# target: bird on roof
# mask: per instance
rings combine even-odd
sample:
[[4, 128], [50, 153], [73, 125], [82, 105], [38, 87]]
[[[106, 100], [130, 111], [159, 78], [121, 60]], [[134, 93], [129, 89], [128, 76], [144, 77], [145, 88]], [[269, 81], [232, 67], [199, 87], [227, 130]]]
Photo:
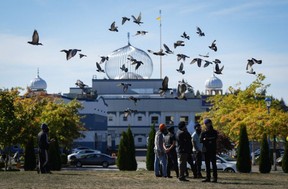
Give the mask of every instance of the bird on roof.
[[205, 33], [203, 32], [202, 31], [198, 26], [197, 28], [197, 32], [196, 32], [200, 37], [205, 36]]
[[131, 87], [131, 84], [130, 83], [126, 83], [122, 82], [123, 83], [118, 83], [120, 84], [116, 85], [123, 88], [123, 92], [126, 93], [130, 85]]
[[187, 59], [185, 58], [190, 58], [190, 57], [184, 54], [177, 54], [177, 61], [180, 61], [182, 59], [184, 61]]
[[39, 43], [39, 35], [36, 29], [35, 29], [32, 36], [32, 41], [30, 41], [26, 42], [32, 45], [44, 45], [41, 43]]
[[114, 32], [118, 32], [118, 26], [116, 26], [115, 21], [111, 24], [111, 25], [109, 29], [110, 31]]
[[205, 55], [199, 54], [200, 57], [209, 58], [209, 53], [208, 51]]
[[84, 57], [87, 57], [87, 55], [79, 53], [79, 55], [80, 59]]
[[167, 91], [172, 90], [172, 88], [168, 88], [168, 84], [169, 78], [166, 76], [165, 76], [162, 82], [162, 87], [160, 88], [159, 89], [160, 96], [163, 96]]
[[158, 52], [155, 52], [151, 50], [148, 50], [148, 52], [158, 56], [162, 56], [166, 55], [163, 51], [162, 47]]
[[174, 43], [174, 48], [178, 47], [179, 46], [185, 46], [184, 41], [179, 40]]
[[106, 62], [104, 61], [108, 61], [109, 59], [109, 57], [107, 56], [100, 56], [101, 59], [99, 63], [101, 64]]
[[215, 51], [216, 52], [217, 51], [216, 40], [214, 40], [211, 45], [212, 46], [208, 46], [210, 49]]
[[170, 50], [170, 48], [164, 43], [163, 45], [165, 49], [165, 52], [168, 54], [173, 54], [174, 52]]
[[174, 98], [179, 99], [187, 100], [186, 95], [185, 97], [185, 93], [187, 89], [187, 88], [186, 84], [181, 82], [181, 83], [178, 84], [177, 91], [177, 97]]
[[182, 32], [184, 33], [181, 35], [182, 38], [190, 40], [190, 36], [188, 36], [186, 32]]
[[126, 108], [124, 111], [124, 117], [128, 117], [129, 116], [133, 113], [137, 113], [137, 110], [133, 110], [129, 108]]
[[133, 22], [139, 25], [144, 23], [142, 22], [141, 21], [142, 16], [141, 18], [141, 11], [139, 15], [137, 18], [133, 15], [130, 16], [133, 18]]
[[128, 100], [132, 100], [133, 101], [136, 106], [137, 104], [137, 102], [140, 101], [140, 98], [137, 98], [133, 96], [129, 96], [128, 99]]
[[223, 68], [224, 70], [224, 64], [221, 69], [220, 67], [219, 69], [219, 65], [217, 62], [215, 65], [215, 69], [214, 73], [218, 74], [222, 74]]
[[122, 16], [122, 24], [123, 26], [126, 21], [130, 21], [130, 18], [124, 16], [123, 18]]
[[210, 66], [208, 65], [213, 64], [213, 62], [206, 60], [204, 60], [205, 62], [203, 66], [204, 68]]
[[125, 67], [125, 64], [121, 64], [123, 65], [119, 68], [123, 71], [126, 72], [128, 72], [128, 68]]
[[185, 74], [183, 62], [182, 61], [179, 67], [180, 68], [175, 70], [180, 73]]
[[149, 32], [147, 31], [137, 31], [135, 35], [133, 36], [141, 35], [145, 35]]
[[98, 62], [96, 62], [96, 64], [97, 70], [95, 71], [100, 72], [106, 73], [105, 72], [104, 70], [103, 70]]
[[82, 50], [78, 49], [73, 49], [65, 50], [66, 49], [59, 51], [61, 52], [65, 52], [66, 54], [66, 59], [68, 60], [75, 56], [79, 50], [80, 51]]
[[189, 63], [192, 64], [193, 64], [197, 62], [198, 67], [202, 67], [201, 66], [202, 59], [200, 58], [195, 58]]
[[75, 84], [77, 86], [81, 89], [83, 89], [87, 86], [89, 86], [85, 84], [80, 80], [78, 79]]

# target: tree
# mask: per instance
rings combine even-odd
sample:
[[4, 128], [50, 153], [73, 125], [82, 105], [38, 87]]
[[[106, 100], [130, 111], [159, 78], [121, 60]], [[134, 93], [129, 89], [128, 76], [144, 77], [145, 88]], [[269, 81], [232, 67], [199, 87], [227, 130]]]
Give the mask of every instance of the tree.
[[58, 140], [59, 139], [55, 138], [55, 141], [50, 143], [48, 152], [49, 160], [49, 165], [51, 170], [55, 170], [60, 171], [61, 169], [62, 164], [61, 163], [61, 159], [59, 147]]
[[128, 155], [128, 160], [130, 160], [130, 162], [127, 166], [127, 170], [131, 170], [133, 171], [137, 170], [137, 163], [135, 155], [135, 146], [134, 139], [130, 126], [128, 126], [127, 134], [128, 140], [128, 144], [127, 148], [128, 152], [127, 157]]
[[260, 173], [270, 173], [271, 169], [271, 165], [269, 146], [267, 139], [267, 135], [265, 134], [263, 134], [263, 138], [262, 138], [260, 155], [259, 160], [259, 169]]
[[154, 169], [154, 157], [155, 159], [154, 150], [154, 145], [155, 145], [154, 143], [156, 131], [155, 128], [155, 124], [151, 125], [148, 139], [148, 143], [146, 157], [146, 169], [149, 171], [153, 171]]
[[286, 139], [285, 141], [285, 147], [284, 154], [282, 158], [282, 170], [285, 172], [283, 173], [288, 173], [288, 142]]
[[123, 130], [119, 146], [117, 157], [117, 166], [119, 170], [127, 170], [127, 165], [130, 163], [127, 155], [128, 153], [128, 148], [127, 150], [128, 142], [128, 136], [126, 132], [124, 131]]
[[34, 142], [33, 137], [30, 137], [25, 147], [24, 162], [24, 170], [26, 171], [30, 171], [35, 170], [36, 166], [36, 157], [34, 147]]
[[234, 145], [231, 141], [229, 137], [224, 134], [223, 132], [219, 131], [218, 130], [217, 146], [217, 153], [226, 153], [234, 149]]
[[244, 173], [250, 173], [251, 171], [251, 162], [250, 155], [249, 142], [246, 127], [246, 125], [242, 123], [240, 129], [239, 143], [237, 153], [237, 161], [236, 166], [238, 171]]

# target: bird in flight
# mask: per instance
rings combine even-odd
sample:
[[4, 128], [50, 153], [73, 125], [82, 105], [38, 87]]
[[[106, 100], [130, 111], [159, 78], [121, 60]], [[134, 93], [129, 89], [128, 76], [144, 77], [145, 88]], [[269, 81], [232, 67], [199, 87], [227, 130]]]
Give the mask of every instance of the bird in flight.
[[88, 56], [80, 53], [79, 54], [80, 59], [84, 57], [86, 57]]
[[179, 40], [175, 42], [174, 45], [174, 49], [179, 46], [185, 46], [184, 41]]
[[126, 72], [128, 72], [128, 68], [125, 67], [125, 64], [121, 64], [123, 65], [119, 68], [123, 71]]
[[195, 58], [189, 63], [192, 64], [193, 64], [197, 62], [198, 67], [202, 67], [201, 66], [202, 59], [200, 58]]
[[163, 45], [165, 49], [165, 52], [168, 54], [173, 54], [174, 52], [170, 50], [170, 48], [164, 43]]
[[211, 45], [212, 46], [208, 46], [210, 49], [215, 51], [216, 52], [217, 51], [216, 40], [214, 40]]
[[34, 45], [44, 45], [41, 43], [39, 43], [39, 35], [36, 29], [35, 29], [32, 36], [32, 41], [28, 41], [27, 43]]
[[131, 87], [131, 84], [129, 83], [123, 83], [123, 82], [117, 85], [118, 86], [123, 88], [123, 92], [126, 93], [130, 85]]
[[179, 99], [187, 100], [187, 99], [185, 95], [186, 89], [187, 91], [187, 87], [186, 83], [182, 82], [181, 81], [178, 85], [177, 90], [177, 97], [174, 98]]
[[161, 51], [155, 52], [151, 50], [148, 50], [148, 52], [158, 56], [162, 56], [166, 55], [163, 51], [162, 47], [160, 50]]
[[141, 11], [139, 15], [137, 18], [133, 15], [131, 17], [133, 18], [133, 22], [139, 25], [144, 23], [142, 22], [141, 21]]
[[137, 31], [135, 35], [133, 36], [141, 35], [145, 35], [149, 32], [147, 31]]
[[137, 98], [133, 96], [130, 96], [129, 95], [128, 100], [130, 100], [134, 101], [134, 104], [137, 105], [137, 102], [140, 101], [140, 98]]
[[184, 65], [182, 61], [180, 65], [178, 70], [177, 68], [176, 71], [180, 73], [185, 74], [184, 67]]
[[190, 58], [190, 57], [184, 54], [177, 54], [177, 61], [180, 61], [182, 59], [184, 61], [187, 59], [185, 58]]
[[209, 52], [208, 52], [204, 55], [199, 54], [200, 57], [209, 58]]
[[123, 26], [126, 21], [130, 21], [130, 18], [126, 17], [122, 17], [122, 24]]
[[137, 110], [133, 110], [129, 108], [126, 108], [124, 111], [124, 117], [127, 117], [133, 113], [137, 113]]
[[169, 88], [168, 89], [168, 84], [169, 78], [166, 76], [165, 76], [162, 82], [162, 87], [160, 88], [159, 89], [160, 96], [162, 96], [168, 91], [173, 89]]
[[78, 49], [72, 49], [66, 50], [64, 49], [59, 52], [65, 52], [66, 54], [66, 60], [68, 60], [75, 56], [79, 50], [80, 51], [82, 50]]
[[213, 64], [213, 62], [206, 60], [204, 60], [205, 62], [203, 66], [204, 68], [210, 66], [208, 65]]
[[218, 74], [222, 74], [223, 68], [224, 70], [224, 64], [221, 69], [220, 67], [219, 69], [219, 64], [217, 63], [215, 63], [215, 69], [214, 73]]
[[82, 81], [78, 79], [75, 84], [77, 86], [81, 89], [84, 89], [87, 85], [82, 82]]
[[181, 35], [182, 38], [190, 40], [190, 36], [187, 35], [186, 32], [182, 32], [184, 33]]
[[100, 56], [101, 60], [100, 59], [100, 64], [104, 63], [106, 63], [104, 62], [109, 60], [109, 57], [107, 56]]
[[98, 62], [96, 62], [96, 66], [97, 70], [95, 71], [100, 72], [106, 73], [105, 72], [104, 70], [103, 70]]
[[111, 24], [111, 25], [109, 29], [110, 31], [114, 32], [118, 32], [118, 26], [116, 26], [115, 21]]
[[254, 58], [246, 60], [248, 61], [246, 67], [247, 73], [252, 74], [256, 74], [256, 73], [253, 69], [253, 65], [256, 64], [262, 64], [262, 60], [258, 60]]
[[200, 37], [205, 36], [205, 33], [203, 32], [202, 31], [198, 26], [197, 28], [197, 32], [196, 32]]
[[136, 70], [143, 64], [145, 64], [141, 61], [135, 60], [137, 61], [134, 61], [130, 64], [135, 65], [136, 65], [135, 70]]

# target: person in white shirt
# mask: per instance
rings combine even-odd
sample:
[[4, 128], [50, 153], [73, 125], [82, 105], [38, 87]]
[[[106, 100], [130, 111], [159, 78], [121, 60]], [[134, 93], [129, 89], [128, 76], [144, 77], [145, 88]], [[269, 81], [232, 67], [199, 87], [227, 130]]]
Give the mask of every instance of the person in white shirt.
[[200, 136], [202, 131], [201, 126], [197, 121], [194, 126], [195, 131], [194, 132], [191, 137], [192, 137], [193, 151], [194, 156], [195, 154], [195, 162], [196, 172], [197, 178], [203, 178], [202, 174], [201, 174], [202, 156], [202, 151], [203, 145], [204, 144], [200, 143]]

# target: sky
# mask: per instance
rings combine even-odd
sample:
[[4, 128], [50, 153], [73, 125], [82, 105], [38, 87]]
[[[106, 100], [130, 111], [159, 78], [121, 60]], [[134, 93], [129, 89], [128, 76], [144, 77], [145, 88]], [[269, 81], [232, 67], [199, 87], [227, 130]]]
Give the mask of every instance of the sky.
[[[149, 54], [153, 61], [153, 73], [151, 78], [160, 79], [160, 58], [146, 51], [150, 49], [156, 51], [160, 50], [160, 22], [157, 18], [161, 9], [161, 29], [162, 43], [166, 44], [174, 51], [174, 55], [167, 55], [162, 58], [162, 77], [169, 76], [169, 87], [176, 88], [179, 80], [185, 79], [196, 91], [205, 92], [205, 81], [213, 75], [213, 66], [199, 68], [196, 64], [190, 64], [191, 60], [201, 54], [209, 53], [209, 60], [220, 59], [224, 67], [223, 74], [217, 76], [223, 82], [223, 93], [227, 92], [229, 86], [244, 89], [256, 79], [255, 75], [246, 73], [247, 60], [253, 58], [262, 60], [262, 64], [252, 66], [257, 74], [261, 73], [266, 76], [263, 84], [272, 84], [267, 90], [267, 94], [279, 99], [283, 99], [287, 105], [288, 99], [287, 75], [288, 71], [288, 10], [288, 0], [282, 0], [217, 0], [213, 1], [207, 0], [180, 0], [176, 1], [158, 0], [107, 0], [103, 1], [89, 0], [0, 0], [1, 5], [0, 20], [0, 88], [5, 89], [15, 87], [21, 87], [25, 89], [36, 76], [38, 67], [40, 77], [47, 81], [47, 93], [68, 93], [70, 87], [75, 87], [75, 82], [79, 79], [91, 87], [93, 77], [100, 79], [107, 78], [106, 74], [97, 72], [95, 62], [100, 60], [100, 56], [107, 56], [117, 49], [127, 45], [127, 33], [130, 32], [130, 44], [145, 51]], [[80, 49], [88, 56], [80, 59], [78, 55], [67, 61], [64, 53], [59, 50], [74, 48]], [[138, 16], [141, 11], [143, 24], [139, 26], [131, 21], [121, 25], [122, 16], [130, 17], [133, 15]], [[185, 75], [176, 72], [180, 64], [175, 56], [179, 53], [190, 56], [184, 63]], [[33, 46], [26, 42], [31, 41], [34, 28], [38, 31], [43, 46]], [[178, 40], [185, 40], [185, 46], [174, 49], [172, 44]], [[120, 32], [112, 32], [108, 30], [114, 20]], [[204, 38], [196, 35], [196, 27], [200, 27], [205, 34]], [[216, 39], [217, 53], [207, 47]], [[145, 36], [133, 36], [139, 30], [149, 31]], [[184, 31], [190, 36], [190, 40], [186, 40], [180, 37]]]

